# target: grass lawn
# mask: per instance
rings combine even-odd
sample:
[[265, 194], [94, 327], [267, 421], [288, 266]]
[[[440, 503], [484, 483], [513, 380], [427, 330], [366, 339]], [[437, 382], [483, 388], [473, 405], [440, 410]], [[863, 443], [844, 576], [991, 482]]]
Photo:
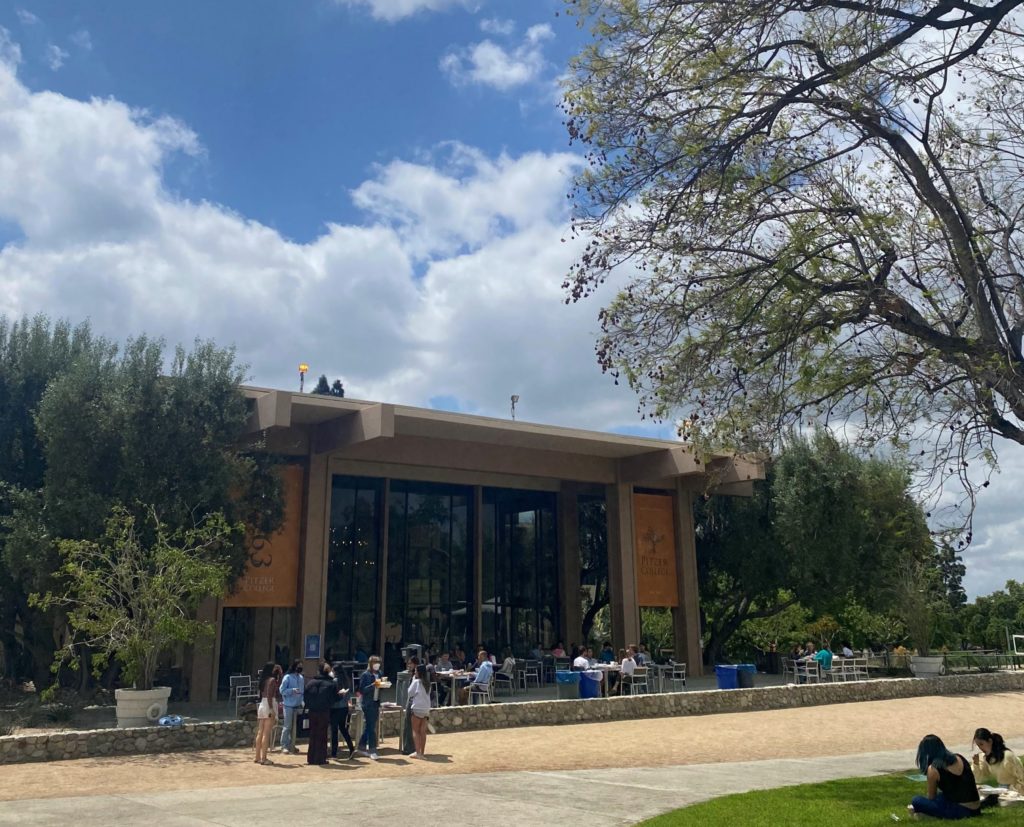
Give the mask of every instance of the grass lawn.
[[[849, 825], [853, 827], [892, 824], [891, 814], [895, 813], [902, 821], [918, 822], [909, 818], [906, 807], [914, 795], [924, 794], [925, 784], [911, 781], [901, 774], [858, 779], [849, 779], [731, 795], [683, 808], [644, 822], [647, 827], [669, 827], [729, 825], [740, 827], [776, 827], [792, 825]], [[990, 808], [985, 811], [982, 824], [1024, 824], [1024, 808]], [[920, 823], [946, 823], [923, 818]]]

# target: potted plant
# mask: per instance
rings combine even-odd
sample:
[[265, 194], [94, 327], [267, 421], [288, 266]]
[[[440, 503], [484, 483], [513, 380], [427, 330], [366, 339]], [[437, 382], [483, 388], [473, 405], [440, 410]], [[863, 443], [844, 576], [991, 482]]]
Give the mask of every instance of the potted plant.
[[909, 658], [911, 671], [918, 677], [935, 677], [945, 673], [944, 658], [941, 654], [932, 656], [931, 649], [936, 630], [938, 596], [935, 575], [919, 562], [914, 562], [905, 572], [900, 582], [899, 609], [909, 637], [917, 652]]
[[224, 596], [231, 572], [218, 553], [240, 527], [230, 526], [220, 512], [210, 514], [196, 527], [172, 531], [160, 521], [151, 507], [141, 525], [126, 508], [118, 506], [107, 521], [104, 535], [98, 540], [61, 540], [58, 545], [62, 560], [59, 572], [66, 587], [61, 594], [33, 595], [32, 602], [41, 607], [59, 606], [65, 609], [70, 627], [76, 633], [57, 659], [56, 667], [82, 643], [93, 651], [92, 666], [98, 676], [113, 656], [122, 666], [123, 683], [133, 686], [115, 692], [118, 726], [148, 726], [165, 714], [170, 688], [153, 686], [160, 657], [178, 643], [191, 644], [213, 635], [213, 625], [193, 619], [199, 602], [209, 596]]

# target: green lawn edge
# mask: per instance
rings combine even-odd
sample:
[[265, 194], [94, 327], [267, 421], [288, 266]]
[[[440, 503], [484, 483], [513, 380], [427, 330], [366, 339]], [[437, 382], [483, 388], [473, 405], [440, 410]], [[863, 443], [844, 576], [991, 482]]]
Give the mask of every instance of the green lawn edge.
[[[840, 825], [852, 827], [893, 824], [893, 814], [901, 821], [915, 821], [908, 816], [907, 807], [914, 795], [924, 794], [924, 783], [907, 780], [906, 775], [914, 771], [908, 769], [906, 773], [837, 780], [728, 795], [688, 806], [641, 822], [641, 827], [673, 827], [729, 825], [736, 827], [775, 827], [779, 825]], [[985, 824], [1024, 824], [1024, 808], [998, 809], [985, 810]], [[709, 787], [714, 785], [714, 774], [710, 772], [707, 781]]]

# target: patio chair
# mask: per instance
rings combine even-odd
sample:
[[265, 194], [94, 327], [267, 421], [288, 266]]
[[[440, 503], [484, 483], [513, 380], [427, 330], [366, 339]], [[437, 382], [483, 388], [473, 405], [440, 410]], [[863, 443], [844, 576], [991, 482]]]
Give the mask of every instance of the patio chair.
[[248, 703], [257, 703], [259, 699], [259, 689], [255, 686], [250, 685], [236, 691], [235, 700], [235, 716], [240, 717], [241, 708]]
[[508, 690], [507, 694], [512, 695], [516, 693], [516, 677], [515, 673], [511, 674], [495, 671], [492, 678], [495, 694], [501, 686]]
[[470, 689], [468, 697], [468, 704], [471, 705], [478, 702], [483, 703], [492, 703], [494, 699], [495, 673], [492, 672], [491, 677], [486, 685], [475, 683], [470, 684]]
[[526, 660], [524, 664], [524, 689], [528, 689], [531, 680], [536, 686], [540, 690], [542, 682], [542, 662], [535, 660]]
[[827, 673], [830, 682], [845, 682], [851, 679], [852, 672], [852, 668], [846, 659], [840, 659], [838, 658], [833, 660], [832, 667]]
[[650, 694], [649, 678], [648, 667], [636, 667], [633, 673], [629, 678], [630, 695], [634, 695], [642, 693], [646, 694]]
[[228, 701], [234, 700], [240, 690], [250, 688], [253, 679], [248, 675], [244, 674], [234, 674], [229, 677], [229, 694]]
[[789, 657], [784, 657], [781, 659], [782, 667], [782, 677], [785, 682], [787, 675], [795, 680], [796, 675], [795, 668], [795, 660]]
[[[821, 672], [820, 665], [817, 661], [809, 660], [805, 660], [795, 663], [795, 676], [798, 682], [811, 683], [820, 683], [821, 679]], [[803, 677], [803, 681], [799, 680]]]
[[686, 663], [673, 663], [668, 678], [672, 686], [672, 691], [683, 691], [686, 687]]

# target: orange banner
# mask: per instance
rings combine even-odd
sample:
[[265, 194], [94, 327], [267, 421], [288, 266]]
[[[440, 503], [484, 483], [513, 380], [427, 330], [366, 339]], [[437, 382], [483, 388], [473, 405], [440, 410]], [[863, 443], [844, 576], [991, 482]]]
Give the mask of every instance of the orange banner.
[[649, 607], [675, 607], [679, 606], [676, 561], [676, 544], [674, 518], [674, 500], [672, 496], [643, 494], [634, 494], [634, 513], [636, 566], [638, 605]]
[[297, 606], [297, 594], [302, 514], [303, 468], [297, 465], [288, 465], [281, 469], [283, 488], [284, 510], [282, 526], [272, 537], [255, 536], [251, 539], [247, 550], [249, 558], [245, 571], [236, 583], [233, 592], [225, 598], [224, 605], [230, 607], [288, 608]]

